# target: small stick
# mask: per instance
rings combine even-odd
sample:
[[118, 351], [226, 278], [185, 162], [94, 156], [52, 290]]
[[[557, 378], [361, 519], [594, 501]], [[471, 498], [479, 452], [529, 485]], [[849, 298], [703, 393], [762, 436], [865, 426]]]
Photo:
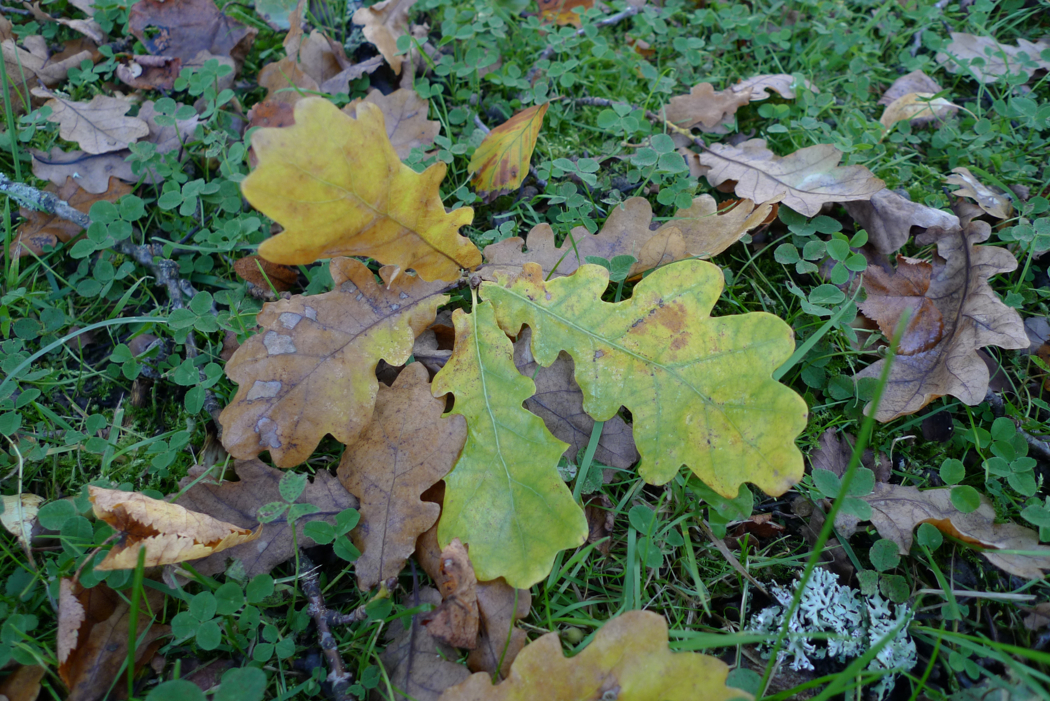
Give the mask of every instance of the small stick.
[[308, 610], [317, 627], [320, 639], [320, 646], [328, 662], [329, 672], [327, 679], [331, 684], [335, 701], [352, 701], [349, 689], [353, 676], [346, 668], [339, 652], [338, 647], [329, 627], [328, 614], [318, 580], [318, 572], [310, 558], [304, 552], [300, 551], [301, 572], [300, 577], [301, 588], [309, 603]]
[[[957, 598], [977, 598], [1001, 601], [1009, 601], [1028, 602], [1036, 600], [1037, 596], [1033, 595], [1009, 593], [984, 592], [961, 590], [952, 590], [951, 594]], [[945, 592], [940, 589], [921, 589], [916, 593], [921, 594], [937, 595], [946, 596]]]

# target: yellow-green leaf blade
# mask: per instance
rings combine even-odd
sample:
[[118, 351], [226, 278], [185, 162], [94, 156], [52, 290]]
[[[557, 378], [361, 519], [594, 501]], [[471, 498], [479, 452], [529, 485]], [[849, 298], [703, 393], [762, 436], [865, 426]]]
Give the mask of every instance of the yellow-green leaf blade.
[[476, 150], [469, 164], [469, 169], [473, 174], [472, 183], [478, 192], [495, 194], [519, 186], [528, 172], [531, 158], [549, 102], [520, 111], [506, 122], [490, 132]]
[[449, 392], [455, 394], [454, 412], [467, 418], [468, 440], [455, 467], [445, 479], [446, 493], [437, 535], [442, 548], [455, 537], [467, 544], [478, 579], [485, 582], [503, 576], [512, 587], [527, 588], [549, 574], [556, 552], [582, 544], [589, 533], [585, 517], [557, 472], [557, 464], [567, 445], [552, 436], [541, 419], [523, 408], [521, 404], [535, 392], [533, 381], [519, 374], [512, 360], [513, 345], [496, 323], [492, 306], [481, 302], [470, 316], [457, 309], [453, 317], [456, 331], [455, 352], [435, 378], [431, 389], [436, 397]]
[[795, 350], [791, 327], [772, 314], [756, 313], [713, 318], [709, 314], [722, 289], [723, 275], [717, 265], [690, 259], [659, 269], [637, 286], [631, 300], [613, 304], [600, 301], [609, 279], [605, 268], [585, 264], [573, 275], [545, 282], [539, 265], [527, 264], [520, 276], [505, 286], [485, 282], [481, 293], [493, 304], [502, 327], [513, 334], [525, 323], [533, 329], [532, 352], [541, 365], [550, 365], [562, 349], [574, 357], [576, 378], [584, 393], [584, 408], [596, 421], [611, 418], [623, 404], [632, 412], [635, 442], [642, 457], [638, 473], [652, 484], [666, 483], [684, 463], [709, 486], [727, 497], [735, 497], [742, 482], [752, 482], [771, 495], [779, 495], [800, 479], [803, 472], [802, 456], [793, 441], [806, 425], [807, 409], [803, 399], [770, 376]]

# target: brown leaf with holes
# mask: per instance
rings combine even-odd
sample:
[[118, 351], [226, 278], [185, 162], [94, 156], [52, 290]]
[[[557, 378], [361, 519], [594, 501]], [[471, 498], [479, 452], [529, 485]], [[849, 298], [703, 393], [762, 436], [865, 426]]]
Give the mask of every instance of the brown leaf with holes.
[[[944, 229], [934, 228], [915, 238], [919, 246], [936, 244], [937, 250], [931, 262], [929, 284], [921, 296], [930, 301], [943, 320], [943, 329], [939, 341], [929, 350], [898, 356], [893, 363], [886, 389], [874, 417], [883, 422], [918, 411], [938, 397], [950, 395], [973, 407], [983, 401], [989, 386], [989, 369], [976, 350], [991, 345], [1006, 349], [1027, 348], [1029, 343], [1021, 318], [1015, 310], [1005, 305], [989, 285], [988, 280], [995, 275], [1013, 270], [1018, 266], [1015, 257], [1005, 248], [976, 245], [989, 239], [991, 228], [985, 221], [971, 221], [962, 228]], [[886, 360], [880, 360], [859, 373], [854, 378], [879, 378]], [[919, 270], [912, 266], [907, 276], [917, 298], [924, 283]], [[908, 342], [911, 349], [924, 346], [931, 333], [929, 322], [916, 340]], [[879, 320], [883, 328], [895, 329], [897, 319], [887, 316]], [[922, 308], [929, 308], [917, 299], [912, 300]]]
[[357, 105], [364, 101], [378, 105], [383, 113], [388, 136], [399, 158], [405, 159], [414, 147], [425, 149], [432, 145], [441, 128], [440, 122], [427, 119], [429, 108], [429, 102], [420, 97], [414, 90], [402, 88], [388, 95], [383, 95], [379, 90], [372, 90], [366, 97], [353, 100], [342, 109], [345, 113], [356, 118]]
[[[101, 701], [107, 694], [128, 658], [128, 646], [131, 629], [131, 613], [128, 601], [103, 583], [87, 589], [69, 580], [62, 580], [60, 587], [58, 675], [69, 689], [68, 701]], [[144, 587], [144, 596], [140, 599], [135, 638], [137, 642], [134, 658], [136, 672], [148, 663], [170, 631], [169, 626], [156, 624], [154, 620], [162, 615], [165, 595], [150, 587]]]
[[466, 549], [457, 537], [440, 553], [439, 575], [436, 579], [443, 601], [437, 609], [427, 614], [423, 620], [429, 633], [437, 640], [461, 649], [474, 649], [477, 645], [479, 618], [477, 595], [477, 581]]
[[46, 668], [38, 665], [18, 665], [14, 670], [0, 681], [0, 699], [7, 701], [35, 701], [39, 696], [41, 688], [41, 682], [46, 672]]
[[406, 273], [393, 278], [398, 268], [387, 266], [379, 272], [386, 284], [381, 286], [364, 263], [348, 258], [334, 258], [330, 264], [334, 291], [310, 297], [298, 295], [265, 305], [256, 319], [263, 330], [245, 341], [226, 366], [226, 373], [240, 388], [220, 417], [223, 428], [223, 444], [232, 456], [244, 459], [268, 450], [276, 466], [291, 467], [305, 462], [326, 433], [343, 443], [350, 444], [370, 422], [379, 384], [374, 372], [380, 358], [395, 366], [407, 362], [415, 339], [434, 319], [437, 307], [447, 299], [442, 292], [448, 284], [440, 281], [428, 283]]
[[31, 92], [38, 97], [50, 97], [46, 104], [53, 111], [47, 120], [59, 124], [59, 133], [64, 140], [77, 142], [86, 153], [101, 154], [121, 150], [149, 135], [149, 126], [142, 118], [125, 116], [133, 105], [130, 101], [104, 95], [97, 95], [89, 102], [74, 102], [43, 89], [36, 88]]
[[752, 90], [747, 88], [725, 90], [716, 92], [711, 83], [700, 83], [692, 88], [689, 94], [672, 97], [663, 114], [667, 120], [684, 129], [698, 128], [704, 133], [725, 134], [730, 132], [734, 116], [737, 110], [751, 101]]
[[177, 504], [151, 498], [139, 493], [105, 489], [89, 486], [89, 494], [95, 516], [110, 525], [120, 534], [120, 538], [101, 563], [95, 565], [95, 570], [135, 569], [140, 551], [145, 550], [145, 566], [150, 567], [200, 559], [238, 545], [253, 541], [259, 537], [261, 529], [242, 528], [202, 513], [195, 512]]
[[[770, 97], [769, 91], [771, 90], [779, 94], [782, 98], [791, 99], [796, 97], [796, 82], [794, 76], [787, 74], [763, 74], [748, 79], [742, 80], [730, 88], [732, 92], [740, 94], [749, 93], [750, 102], [762, 101]], [[803, 79], [802, 85], [808, 90], [814, 93], [820, 92], [810, 81]]]
[[[54, 215], [22, 207], [19, 214], [26, 220], [19, 229], [15, 240], [11, 245], [10, 252], [15, 257], [21, 257], [33, 254], [42, 255], [45, 246], [55, 246], [60, 242], [68, 242], [79, 236], [83, 230], [77, 224]], [[43, 190], [52, 193], [86, 215], [93, 204], [100, 201], [115, 202], [121, 197], [131, 192], [133, 187], [115, 179], [109, 179], [108, 190], [100, 194], [92, 194], [82, 189], [70, 176], [60, 188], [51, 183]]]
[[379, 50], [396, 75], [400, 75], [402, 63], [405, 57], [397, 54], [397, 38], [409, 33], [408, 14], [417, 0], [384, 0], [369, 7], [362, 7], [356, 10], [352, 19], [353, 23], [362, 26], [365, 38]]
[[[242, 561], [246, 578], [268, 573], [276, 566], [295, 556], [295, 542], [301, 548], [316, 545], [303, 531], [306, 523], [320, 520], [335, 526], [335, 516], [347, 508], [359, 508], [358, 500], [348, 492], [335, 477], [325, 470], [319, 470], [307, 484], [298, 502], [316, 505], [319, 511], [297, 518], [295, 540], [285, 514], [261, 526], [261, 533], [256, 541], [236, 546], [193, 563], [196, 571], [209, 575], [223, 572], [230, 560]], [[259, 507], [270, 502], [283, 501], [278, 486], [284, 471], [269, 467], [258, 460], [239, 460], [234, 463], [237, 481], [226, 480], [218, 484], [211, 480], [202, 480], [191, 487], [175, 502], [188, 509], [222, 519], [243, 529], [260, 529], [257, 514]], [[184, 487], [202, 474], [204, 469], [191, 468], [190, 475], [179, 485]]]
[[240, 278], [260, 288], [269, 289], [271, 285], [278, 292], [282, 292], [292, 289], [298, 281], [298, 273], [295, 269], [268, 261], [260, 256], [253, 254], [237, 260], [233, 266], [236, 273]]
[[360, 589], [368, 591], [380, 582], [398, 575], [414, 549], [418, 536], [435, 525], [441, 508], [430, 502], [421, 502], [420, 495], [439, 481], [450, 471], [466, 439], [466, 421], [461, 415], [442, 418], [446, 402], [431, 395], [429, 375], [422, 363], [410, 363], [391, 386], [380, 385], [371, 421], [358, 438], [344, 452], [336, 473], [346, 489], [360, 499], [361, 523], [351, 532], [351, 538], [362, 554], [354, 565]]
[[941, 312], [927, 294], [929, 290], [933, 268], [931, 264], [897, 255], [897, 267], [891, 274], [878, 266], [872, 265], [864, 272], [863, 283], [867, 298], [857, 304], [861, 312], [878, 324], [881, 331], [888, 338], [892, 338], [898, 321], [906, 309], [910, 315], [897, 350], [899, 355], [912, 355], [930, 350], [941, 341], [944, 330], [944, 321]]
[[189, 66], [202, 51], [217, 57], [231, 57], [238, 66], [242, 64], [258, 32], [256, 28], [246, 26], [222, 13], [212, 0], [140, 0], [131, 6], [128, 19], [130, 31], [152, 55], [177, 58]]
[[[997, 514], [992, 502], [982, 494], [978, 508], [971, 513], [961, 513], [951, 502], [951, 487], [921, 491], [916, 487], [876, 483], [874, 493], [859, 498], [869, 503], [872, 509], [871, 521], [881, 536], [896, 543], [902, 556], [911, 549], [914, 528], [923, 523], [929, 523], [948, 535], [983, 549], [979, 552], [992, 564], [1011, 574], [1028, 579], [1042, 579], [1045, 572], [1050, 572], [1050, 546], [1041, 545], [1038, 533], [1034, 530], [1011, 522], [997, 523]], [[997, 550], [1011, 550], [1028, 551], [1033, 554], [998, 553]]]
[[955, 185], [960, 188], [951, 193], [957, 196], [971, 198], [985, 212], [999, 219], [1008, 219], [1013, 216], [1014, 210], [1010, 196], [999, 188], [985, 185], [972, 173], [966, 167], [957, 167], [952, 170], [953, 174], [945, 178], [945, 182], [950, 185]]
[[935, 227], [950, 228], [959, 226], [959, 219], [953, 214], [913, 202], [892, 190], [884, 189], [874, 194], [869, 201], [844, 202], [846, 210], [858, 225], [867, 231], [870, 244], [881, 254], [893, 254], [903, 246], [911, 236], [913, 228], [926, 229]]
[[[531, 330], [527, 326], [514, 344], [514, 362], [520, 373], [532, 379], [536, 386], [535, 394], [525, 401], [525, 408], [540, 417], [550, 432], [557, 438], [569, 444], [564, 456], [573, 463], [586, 450], [595, 421], [583, 410], [583, 394], [574, 377], [574, 364], [570, 355], [562, 352], [551, 366], [545, 368], [538, 365], [531, 352]], [[621, 418], [617, 416], [605, 422], [593, 460], [603, 465], [625, 469], [635, 464], [639, 458], [630, 426]]]

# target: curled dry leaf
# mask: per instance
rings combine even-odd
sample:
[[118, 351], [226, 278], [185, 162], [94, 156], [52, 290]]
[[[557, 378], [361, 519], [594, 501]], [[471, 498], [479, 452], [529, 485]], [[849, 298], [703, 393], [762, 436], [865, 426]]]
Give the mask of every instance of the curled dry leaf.
[[[1041, 53], [1050, 47], [1050, 38], [1045, 37], [1034, 43], [1023, 39], [1019, 40], [1016, 46], [1002, 44], [989, 37], [951, 31], [951, 42], [945, 47], [945, 51], [937, 53], [936, 61], [952, 74], [966, 74], [985, 84], [995, 82], [998, 78], [1007, 74], [1020, 72], [1028, 78], [1038, 69], [1050, 70], [1050, 61], [1041, 58]], [[968, 61], [968, 67], [964, 67], [960, 61]], [[1022, 63], [1022, 54], [1028, 58]]]
[[0, 516], [0, 523], [10, 534], [14, 535], [23, 547], [29, 547], [32, 536], [33, 525], [44, 499], [38, 495], [26, 493], [19, 495], [5, 495], [1, 497], [3, 510]]
[[915, 70], [897, 79], [883, 95], [876, 104], [887, 106], [903, 96], [912, 93], [940, 93], [943, 89], [940, 85], [921, 70]]
[[252, 204], [286, 228], [282, 233], [262, 243], [258, 253], [272, 262], [293, 265], [341, 255], [365, 255], [406, 270], [413, 269], [425, 280], [457, 280], [461, 268], [473, 268], [482, 261], [477, 247], [457, 231], [473, 220], [473, 210], [465, 207], [447, 214], [438, 191], [447, 166], [438, 162], [419, 174], [401, 162], [388, 139], [381, 108], [369, 103], [359, 104], [357, 119], [352, 119], [323, 98], [309, 97], [295, 105], [295, 125], [281, 129], [259, 128], [251, 139], [260, 166], [242, 182], [242, 193]]
[[400, 75], [404, 57], [397, 54], [397, 38], [409, 33], [408, 14], [416, 0], [384, 0], [369, 7], [362, 7], [356, 10], [352, 19], [353, 23], [362, 26], [364, 37], [379, 50], [396, 75]]
[[[92, 51], [84, 50], [63, 58], [53, 58], [50, 54], [46, 40], [40, 36], [25, 37], [17, 44], [13, 36], [7, 36], [0, 44], [10, 85], [12, 108], [18, 112], [24, 112], [31, 101], [30, 91], [38, 85], [38, 81], [48, 88], [54, 87], [65, 80], [70, 69], [79, 67], [82, 61], [92, 61]], [[0, 103], [4, 99], [0, 93]], [[25, 81], [20, 80], [24, 73]]]
[[844, 204], [847, 211], [859, 226], [868, 232], [869, 242], [880, 254], [893, 254], [903, 246], [911, 236], [913, 228], [926, 229], [936, 227], [947, 229], [960, 226], [958, 216], [913, 202], [890, 189], [885, 189], [876, 193], [867, 201], [848, 202]]
[[177, 58], [189, 66], [202, 51], [217, 57], [231, 57], [238, 66], [243, 62], [258, 32], [257, 28], [245, 26], [221, 12], [212, 0], [140, 0], [132, 5], [128, 18], [130, 31], [152, 55]]
[[[99, 23], [91, 19], [73, 19], [53, 17], [42, 9], [39, 2], [28, 3], [23, 0], [22, 4], [36, 20], [47, 23], [54, 22], [70, 28], [88, 38], [97, 45], [105, 44], [106, 36]], [[92, 12], [88, 12], [89, 17]]]
[[553, 701], [612, 698], [660, 699], [666, 701], [724, 701], [753, 698], [745, 692], [725, 686], [729, 667], [717, 658], [690, 652], [673, 653], [669, 648], [667, 625], [663, 617], [649, 611], [629, 611], [607, 622], [583, 651], [571, 659], [564, 656], [558, 633], [548, 633], [526, 646], [514, 661], [509, 678], [494, 687], [487, 674], [475, 674], [466, 681], [448, 690], [440, 697], [441, 701], [530, 701], [534, 699]]
[[397, 576], [414, 549], [417, 538], [437, 522], [441, 510], [436, 504], [421, 501], [420, 495], [444, 477], [451, 469], [466, 439], [466, 423], [460, 415], [442, 418], [446, 403], [431, 396], [428, 372], [421, 363], [410, 363], [391, 386], [380, 385], [371, 421], [360, 436], [344, 451], [337, 473], [344, 486], [361, 501], [361, 521], [350, 535], [362, 554], [354, 566], [361, 590], [367, 591], [386, 579]]
[[689, 94], [672, 97], [665, 111], [665, 119], [684, 129], [698, 128], [704, 133], [727, 134], [731, 126], [733, 117], [738, 109], [751, 101], [752, 91], [747, 88], [736, 88], [716, 92], [711, 83], [700, 83], [692, 88]]
[[432, 145], [441, 128], [440, 122], [427, 119], [429, 108], [429, 102], [420, 97], [414, 90], [401, 88], [388, 95], [384, 95], [378, 90], [373, 90], [364, 98], [358, 98], [345, 106], [342, 111], [356, 119], [357, 106], [362, 102], [367, 102], [377, 105], [383, 113], [387, 134], [399, 158], [405, 159], [415, 147], [425, 149]]
[[104, 95], [97, 95], [88, 103], [71, 101], [42, 89], [33, 89], [33, 94], [39, 97], [49, 97], [47, 104], [53, 111], [47, 120], [59, 124], [59, 133], [64, 140], [77, 142], [84, 151], [91, 154], [101, 154], [126, 149], [131, 144], [149, 135], [149, 126], [142, 118], [125, 116], [132, 106], [132, 102]]
[[150, 567], [200, 559], [238, 545], [252, 541], [259, 537], [261, 529], [254, 530], [239, 527], [204, 514], [191, 511], [180, 505], [154, 499], [138, 493], [106, 489], [90, 486], [89, 493], [95, 516], [113, 527], [121, 536], [102, 562], [94, 566], [98, 570], [135, 569], [141, 549], [146, 551], [145, 566]]
[[[45, 246], [55, 247], [59, 242], [69, 242], [80, 235], [82, 228], [69, 220], [43, 212], [22, 207], [19, 214], [26, 220], [18, 231], [17, 238], [11, 245], [12, 256], [19, 257], [43, 254]], [[52, 183], [44, 188], [45, 192], [53, 193], [76, 209], [87, 214], [93, 204], [100, 201], [113, 202], [132, 191], [132, 186], [110, 177], [108, 190], [100, 194], [93, 194], [81, 189], [73, 179], [69, 176], [61, 187], [57, 187]]]
[[292, 268], [273, 263], [257, 255], [249, 255], [236, 261], [233, 266], [236, 273], [240, 278], [260, 288], [269, 289], [271, 285], [278, 292], [283, 292], [291, 289], [298, 282], [298, 272]]
[[[861, 498], [870, 504], [872, 509], [871, 521], [881, 536], [897, 544], [901, 555], [907, 554], [911, 548], [914, 528], [923, 523], [930, 523], [943, 532], [963, 541], [986, 549], [980, 552], [989, 562], [1011, 574], [1029, 579], [1042, 579], [1045, 572], [1050, 571], [1050, 546], [1041, 545], [1037, 531], [1012, 523], [996, 523], [997, 517], [994, 506], [986, 496], [980, 494], [980, 504], [975, 511], [968, 513], [959, 512], [951, 503], [951, 487], [921, 491], [915, 487], [885, 484], [876, 484], [874, 492]], [[1014, 550], [1027, 551], [1032, 554], [999, 553], [995, 550]]]
[[[765, 74], [742, 80], [731, 87], [732, 92], [742, 94], [750, 90], [749, 101], [753, 102], [765, 100], [770, 96], [768, 91], [772, 90], [785, 99], [792, 99], [796, 97], [795, 87], [797, 83], [794, 76], [787, 74]], [[814, 93], [820, 92], [810, 81], [803, 79], [802, 84], [806, 89]]]
[[435, 639], [458, 648], [473, 649], [477, 644], [479, 621], [477, 594], [477, 581], [466, 548], [458, 539], [453, 539], [440, 555], [439, 576], [435, 579], [443, 598], [440, 606], [426, 615], [423, 619], [428, 631]]
[[880, 329], [887, 338], [892, 338], [898, 322], [905, 310], [909, 310], [910, 316], [897, 350], [899, 355], [912, 355], [928, 351], [937, 345], [942, 339], [944, 330], [944, 318], [932, 299], [928, 295], [933, 267], [930, 263], [914, 260], [898, 255], [896, 268], [891, 274], [878, 266], [872, 266], [867, 269], [863, 278], [863, 286], [867, 294], [866, 300], [858, 303], [859, 309], [870, 319], [878, 323]]
[[299, 295], [265, 305], [256, 319], [263, 330], [250, 338], [237, 350], [225, 368], [228, 378], [240, 385], [237, 394], [221, 414], [224, 447], [236, 458], [250, 458], [267, 449], [276, 465], [288, 468], [305, 462], [326, 433], [343, 443], [350, 444], [371, 420], [378, 384], [374, 371], [380, 358], [395, 366], [407, 362], [416, 336], [434, 320], [437, 307], [447, 299], [442, 293], [444, 283], [426, 283], [414, 276], [401, 275], [392, 280], [395, 270], [389, 267], [379, 271], [387, 285], [378, 285], [372, 272], [358, 260], [339, 258], [330, 262], [334, 291], [309, 297]]
[[[548, 367], [542, 367], [535, 360], [530, 349], [531, 329], [526, 328], [514, 344], [514, 363], [521, 374], [532, 379], [536, 386], [535, 394], [525, 401], [525, 408], [540, 417], [555, 437], [569, 444], [564, 456], [574, 463], [587, 447], [595, 421], [583, 410], [583, 393], [573, 376], [574, 366], [572, 358], [566, 353], [560, 353], [554, 363]], [[604, 423], [593, 459], [603, 465], [625, 469], [635, 464], [639, 458], [630, 427], [620, 416], [615, 416]]]
[[469, 169], [473, 174], [471, 182], [479, 193], [484, 193], [488, 201], [503, 193], [520, 186], [529, 170], [530, 162], [544, 117], [550, 104], [544, 103], [518, 112], [505, 122], [488, 133], [471, 158]]
[[700, 163], [711, 168], [706, 176], [711, 185], [716, 187], [728, 181], [735, 181], [734, 191], [738, 196], [760, 203], [779, 202], [808, 217], [816, 216], [824, 203], [866, 200], [885, 187], [884, 182], [873, 175], [866, 167], [858, 165], [839, 166], [843, 153], [830, 144], [820, 144], [801, 149], [785, 157], [778, 156], [766, 148], [766, 142], [761, 139], [751, 139], [738, 146], [714, 144], [700, 155]]
[[[247, 578], [269, 572], [278, 565], [294, 557], [296, 544], [302, 549], [316, 544], [304, 532], [305, 524], [314, 521], [323, 521], [335, 526], [337, 515], [346, 509], [358, 507], [358, 502], [332, 474], [320, 469], [307, 484], [299, 499], [299, 503], [308, 503], [317, 507], [319, 511], [299, 517], [295, 522], [295, 539], [285, 514], [261, 526], [261, 533], [256, 541], [236, 546], [193, 563], [196, 571], [209, 575], [223, 572], [229, 560], [241, 561]], [[257, 517], [259, 506], [283, 500], [278, 486], [284, 471], [271, 468], [257, 460], [237, 460], [234, 465], [238, 481], [227, 480], [217, 484], [210, 480], [203, 480], [190, 487], [176, 502], [182, 506], [229, 522], [244, 529], [260, 529]], [[192, 470], [181, 486], [185, 486], [201, 475], [203, 470]]]
[[952, 192], [957, 196], [971, 198], [985, 212], [999, 219], [1008, 219], [1013, 216], [1014, 209], [1009, 195], [1000, 189], [984, 185], [966, 167], [957, 167], [952, 170], [953, 174], [944, 179], [947, 184], [959, 186], [958, 190]]
[[[937, 244], [937, 252], [932, 259], [929, 285], [924, 297], [932, 301], [944, 323], [939, 342], [929, 350], [908, 355], [900, 355], [895, 359], [881, 403], [875, 415], [877, 420], [885, 422], [917, 411], [938, 397], [951, 395], [972, 406], [984, 400], [989, 384], [989, 370], [976, 350], [992, 345], [1007, 349], [1027, 348], [1029, 343], [1022, 321], [1017, 312], [1004, 304], [988, 284], [989, 277], [1016, 269], [1017, 261], [1005, 248], [977, 245], [990, 237], [991, 227], [983, 221], [972, 221], [961, 228], [946, 229], [934, 228], [915, 238], [919, 245]], [[855, 374], [855, 378], [880, 378], [884, 359]], [[896, 318], [879, 319], [885, 328], [896, 328]], [[907, 342], [912, 347], [925, 345], [921, 339]]]
[[957, 113], [960, 107], [945, 99], [936, 97], [934, 93], [917, 92], [905, 94], [887, 106], [880, 118], [880, 124], [887, 130], [899, 121], [908, 121], [915, 126], [920, 126], [941, 121], [946, 117]]

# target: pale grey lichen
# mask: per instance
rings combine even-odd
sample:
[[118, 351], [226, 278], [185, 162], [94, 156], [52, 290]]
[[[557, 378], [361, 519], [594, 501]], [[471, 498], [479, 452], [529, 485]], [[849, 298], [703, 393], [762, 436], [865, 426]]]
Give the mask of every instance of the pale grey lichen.
[[[814, 669], [812, 660], [830, 658], [842, 663], [859, 656], [903, 623], [892, 641], [885, 645], [867, 667], [871, 671], [887, 670], [872, 690], [880, 701], [892, 689], [897, 672], [911, 670], [917, 663], [916, 647], [906, 630], [914, 614], [906, 605], [894, 605], [878, 596], [866, 597], [849, 587], [840, 585], [834, 575], [819, 567], [814, 572], [788, 625], [789, 634], [778, 656], [778, 663], [786, 662], [796, 671]], [[770, 634], [770, 642], [759, 646], [769, 651], [775, 636], [781, 627], [799, 582], [795, 581], [791, 588], [774, 585], [770, 591], [779, 604], [765, 608], [753, 616], [749, 627], [751, 631]]]

